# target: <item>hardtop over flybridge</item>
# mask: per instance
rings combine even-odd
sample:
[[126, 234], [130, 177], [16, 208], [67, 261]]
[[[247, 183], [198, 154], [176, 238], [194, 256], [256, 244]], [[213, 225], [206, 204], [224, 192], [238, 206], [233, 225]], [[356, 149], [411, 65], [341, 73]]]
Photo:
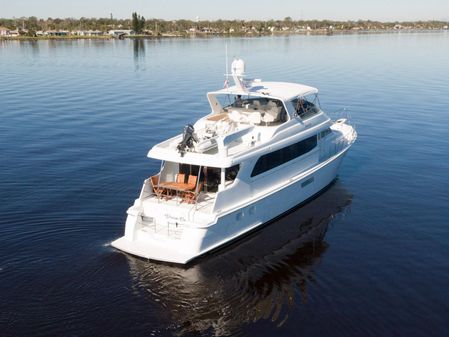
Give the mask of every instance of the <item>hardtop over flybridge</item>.
[[318, 89], [301, 84], [244, 79], [245, 64], [241, 59], [235, 59], [232, 65], [232, 77], [235, 85], [206, 94], [212, 111], [191, 125], [186, 125], [181, 134], [157, 144], [149, 151], [148, 157], [162, 161], [159, 172], [145, 180], [139, 197], [129, 209], [125, 229], [125, 235], [112, 243], [114, 247], [131, 254], [150, 259], [183, 264], [240, 236], [287, 211], [321, 191], [334, 180], [344, 155], [356, 139], [356, 132], [346, 119], [332, 120], [321, 110], [318, 98]]

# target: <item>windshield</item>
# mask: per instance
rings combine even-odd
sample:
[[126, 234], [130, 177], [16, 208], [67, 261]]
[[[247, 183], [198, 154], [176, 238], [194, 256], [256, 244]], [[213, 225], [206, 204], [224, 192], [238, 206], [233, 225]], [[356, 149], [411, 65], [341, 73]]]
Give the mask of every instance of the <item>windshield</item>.
[[317, 93], [312, 95], [310, 95], [303, 97], [299, 97], [293, 100], [292, 99], [292, 103], [295, 108], [297, 114], [300, 118], [304, 120], [312, 117], [321, 112], [321, 110], [319, 101]]
[[251, 97], [248, 95], [241, 95], [227, 94], [225, 95], [217, 95], [216, 98], [220, 105], [225, 109], [233, 107], [237, 108], [241, 108], [253, 103], [257, 98]]

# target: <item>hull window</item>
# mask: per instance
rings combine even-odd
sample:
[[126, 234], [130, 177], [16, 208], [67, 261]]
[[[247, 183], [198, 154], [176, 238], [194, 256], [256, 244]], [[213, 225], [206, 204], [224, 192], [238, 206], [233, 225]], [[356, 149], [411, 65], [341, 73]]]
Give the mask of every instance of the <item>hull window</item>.
[[301, 187], [303, 187], [303, 188], [309, 185], [314, 182], [314, 177], [312, 177], [308, 179], [301, 183]]

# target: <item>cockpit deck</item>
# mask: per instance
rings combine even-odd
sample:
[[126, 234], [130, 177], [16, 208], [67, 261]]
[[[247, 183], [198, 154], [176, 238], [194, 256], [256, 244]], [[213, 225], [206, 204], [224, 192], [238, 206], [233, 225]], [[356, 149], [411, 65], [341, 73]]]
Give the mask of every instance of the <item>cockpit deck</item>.
[[212, 212], [215, 199], [217, 193], [211, 192], [200, 192], [198, 197], [195, 203], [188, 203], [180, 196], [176, 195], [168, 199], [164, 198], [159, 198], [153, 194], [145, 198], [142, 202], [143, 207], [148, 209], [156, 204], [160, 206], [166, 206], [167, 210], [174, 209], [186, 211], [196, 211], [208, 214]]

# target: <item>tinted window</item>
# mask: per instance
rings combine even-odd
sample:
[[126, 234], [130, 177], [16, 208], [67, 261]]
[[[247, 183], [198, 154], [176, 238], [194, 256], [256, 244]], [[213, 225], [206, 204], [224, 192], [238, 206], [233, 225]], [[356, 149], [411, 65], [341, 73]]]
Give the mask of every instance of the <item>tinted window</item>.
[[296, 112], [301, 119], [307, 119], [319, 113], [320, 109], [314, 100], [313, 102], [304, 98], [299, 98], [292, 101], [293, 106], [294, 105]]
[[227, 168], [226, 167], [225, 174], [225, 180], [227, 181], [231, 181], [235, 180], [236, 177], [239, 171], [239, 166], [238, 164], [231, 167]]
[[294, 159], [310, 151], [316, 147], [317, 143], [317, 139], [316, 135], [299, 142], [288, 146], [283, 148], [264, 155], [260, 157], [257, 161], [251, 174], [251, 177], [253, 177], [270, 170], [285, 163]]

